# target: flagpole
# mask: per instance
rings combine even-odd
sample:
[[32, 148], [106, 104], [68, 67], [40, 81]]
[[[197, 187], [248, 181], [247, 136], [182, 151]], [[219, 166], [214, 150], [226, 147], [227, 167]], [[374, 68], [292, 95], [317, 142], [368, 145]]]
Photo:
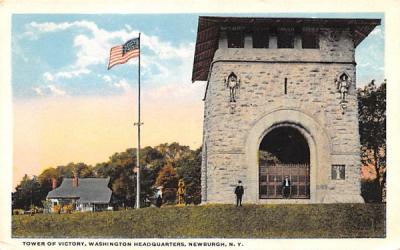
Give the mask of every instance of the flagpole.
[[139, 32], [138, 45], [139, 50], [138, 63], [138, 116], [137, 129], [138, 127], [137, 136], [137, 155], [136, 160], [137, 160], [136, 164], [137, 168], [137, 181], [136, 185], [137, 189], [136, 200], [136, 208], [139, 209], [140, 207], [140, 137], [141, 117], [141, 98], [140, 75], [140, 65], [141, 59], [140, 38], [140, 34]]

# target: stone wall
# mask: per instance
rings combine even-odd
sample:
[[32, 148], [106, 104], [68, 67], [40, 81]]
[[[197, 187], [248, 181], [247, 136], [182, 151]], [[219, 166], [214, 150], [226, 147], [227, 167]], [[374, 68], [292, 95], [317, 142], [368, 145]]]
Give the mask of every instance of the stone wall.
[[[326, 29], [321, 31], [320, 49], [254, 49], [250, 48], [232, 49], [221, 46], [215, 53], [205, 99], [202, 177], [203, 202], [230, 203], [234, 201], [234, 187], [239, 179], [243, 181], [245, 189], [244, 201], [253, 203], [288, 202], [362, 202], [360, 194], [360, 177], [359, 140], [355, 78], [354, 45], [349, 32]], [[266, 130], [276, 123], [291, 124], [303, 129], [309, 144], [311, 156], [311, 200], [259, 200], [258, 195], [258, 165], [256, 157], [259, 144]], [[345, 71], [352, 79], [352, 84], [347, 97], [347, 108], [343, 114], [340, 105], [340, 97], [334, 80]], [[236, 102], [233, 110], [229, 101], [229, 91], [224, 81], [232, 71], [240, 78], [240, 85], [236, 93]], [[346, 180], [331, 180], [331, 164], [346, 164]], [[287, 94], [283, 93], [285, 78], [287, 79]]]

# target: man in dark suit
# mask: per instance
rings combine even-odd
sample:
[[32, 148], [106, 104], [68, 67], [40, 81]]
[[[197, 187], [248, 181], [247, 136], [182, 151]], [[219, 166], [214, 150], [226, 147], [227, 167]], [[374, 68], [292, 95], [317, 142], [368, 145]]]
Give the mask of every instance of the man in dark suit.
[[236, 206], [242, 206], [242, 198], [244, 193], [244, 189], [241, 183], [242, 183], [239, 179], [238, 184], [235, 189], [236, 199], [237, 197], [236, 202]]
[[290, 194], [290, 188], [291, 184], [289, 178], [289, 176], [285, 176], [285, 178], [282, 183], [283, 198], [289, 198]]

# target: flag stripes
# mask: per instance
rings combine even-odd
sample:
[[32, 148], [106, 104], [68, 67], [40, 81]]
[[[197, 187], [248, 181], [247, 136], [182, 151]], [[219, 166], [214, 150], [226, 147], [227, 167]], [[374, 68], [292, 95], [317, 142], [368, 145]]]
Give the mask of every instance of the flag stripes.
[[118, 64], [122, 64], [126, 63], [129, 59], [139, 56], [139, 52], [140, 53], [137, 39], [133, 39], [122, 45], [118, 45], [111, 48], [110, 52], [110, 56], [108, 65], [108, 69], [110, 69], [114, 66]]

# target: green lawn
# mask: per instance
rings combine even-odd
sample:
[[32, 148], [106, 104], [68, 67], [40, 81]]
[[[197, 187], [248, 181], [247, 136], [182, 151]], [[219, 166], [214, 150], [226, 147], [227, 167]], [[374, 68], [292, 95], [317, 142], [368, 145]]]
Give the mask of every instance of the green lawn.
[[125, 238], [179, 238], [183, 237], [196, 238], [210, 237], [227, 238], [304, 238], [315, 237], [319, 238], [356, 237], [385, 237], [385, 206], [381, 204], [324, 204], [302, 205], [247, 205], [238, 208], [232, 205], [216, 205], [152, 208], [145, 208], [138, 210], [90, 213], [58, 214], [17, 215], [12, 217], [12, 231], [13, 237], [80, 237], [89, 238], [102, 237]]

